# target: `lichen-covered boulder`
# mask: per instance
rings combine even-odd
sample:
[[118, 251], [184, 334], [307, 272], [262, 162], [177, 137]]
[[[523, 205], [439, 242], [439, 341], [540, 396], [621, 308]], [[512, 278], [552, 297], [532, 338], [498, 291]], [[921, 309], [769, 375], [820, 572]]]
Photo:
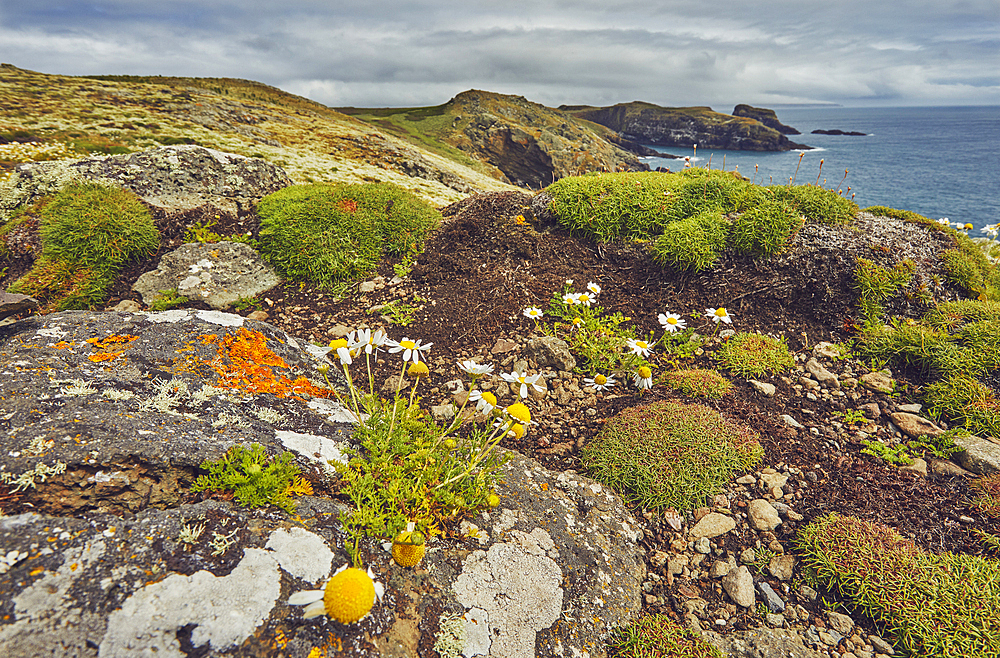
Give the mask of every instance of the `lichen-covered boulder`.
[[251, 298], [268, 291], [279, 284], [281, 280], [275, 271], [247, 244], [222, 241], [217, 243], [188, 243], [164, 255], [155, 270], [142, 274], [133, 286], [133, 290], [141, 294], [145, 304], [152, 305], [167, 291], [176, 291], [177, 295], [204, 302], [213, 308], [219, 310], [225, 309], [241, 298]]
[[60, 161], [28, 163], [19, 166], [0, 200], [0, 221], [5, 220], [11, 211], [38, 198], [55, 192], [71, 182], [91, 181], [114, 185], [132, 191], [147, 203], [168, 213], [183, 212], [206, 205], [233, 214], [247, 210], [253, 202], [292, 183], [282, 168], [262, 160], [192, 145], [162, 147], [124, 155], [96, 156], [75, 161]]
[[[645, 570], [638, 526], [616, 495], [584, 476], [548, 471], [529, 458], [511, 453], [496, 491], [501, 504], [465, 520], [457, 536], [431, 538], [423, 561], [412, 569], [394, 564], [387, 544], [368, 538], [359, 545], [359, 556], [384, 587], [384, 595], [361, 621], [346, 626], [323, 616], [307, 620], [287, 599], [296, 592], [320, 589], [337, 568], [347, 563], [350, 540], [340, 521], [347, 506], [329, 495], [338, 489], [333, 467], [352, 447], [350, 416], [313, 373], [326, 354], [266, 324], [215, 311], [176, 310], [159, 313], [57, 313], [0, 327], [0, 494], [0, 635], [0, 656], [242, 655], [307, 657], [318, 652], [351, 656], [490, 656], [606, 656], [603, 638], [638, 614]], [[294, 515], [270, 505], [250, 509], [190, 491], [200, 464], [254, 441], [272, 455], [288, 451], [317, 488], [313, 495], [295, 495]]]

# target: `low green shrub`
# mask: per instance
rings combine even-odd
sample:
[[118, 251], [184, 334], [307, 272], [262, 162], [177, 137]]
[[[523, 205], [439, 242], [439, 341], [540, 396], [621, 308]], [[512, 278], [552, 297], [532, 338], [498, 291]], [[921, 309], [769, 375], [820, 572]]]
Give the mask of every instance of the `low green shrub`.
[[46, 306], [56, 310], [89, 308], [105, 300], [108, 288], [128, 261], [153, 254], [159, 246], [159, 235], [148, 210], [131, 191], [89, 183], [66, 186], [50, 200], [41, 204], [39, 231], [42, 243], [42, 254], [29, 272], [11, 286], [10, 291], [39, 298]]
[[734, 220], [730, 234], [733, 246], [738, 253], [747, 254], [757, 257], [769, 257], [781, 252], [785, 248], [792, 233], [800, 228], [803, 222], [793, 207], [779, 200], [765, 200], [742, 213]]
[[653, 614], [644, 616], [625, 627], [620, 628], [608, 638], [608, 647], [616, 650], [615, 657], [623, 658], [724, 658], [724, 653], [667, 615]]
[[733, 388], [731, 382], [715, 370], [705, 369], [682, 369], [669, 372], [663, 377], [663, 383], [671, 388], [691, 397], [698, 397], [721, 398]]
[[774, 193], [776, 200], [783, 201], [790, 205], [809, 222], [836, 225], [850, 225], [854, 220], [859, 210], [858, 205], [833, 191], [814, 185], [782, 186], [775, 186], [766, 188]]
[[330, 288], [340, 282], [364, 276], [373, 270], [385, 252], [398, 255], [419, 249], [429, 233], [440, 221], [440, 213], [412, 194], [391, 183], [355, 185], [311, 184], [289, 187], [267, 196], [257, 205], [260, 217], [259, 252], [287, 278], [312, 281]]
[[723, 343], [716, 355], [717, 360], [727, 369], [737, 375], [747, 377], [756, 377], [769, 373], [773, 374], [783, 372], [794, 365], [794, 360], [784, 341], [755, 333], [739, 332]]
[[256, 508], [272, 504], [291, 514], [295, 514], [295, 504], [289, 495], [297, 488], [311, 490], [311, 486], [305, 488], [299, 477], [299, 469], [294, 463], [294, 453], [286, 452], [276, 459], [270, 460], [262, 444], [252, 443], [250, 450], [238, 445], [233, 447], [220, 459], [215, 461], [207, 460], [201, 464], [201, 468], [208, 471], [208, 475], [199, 476], [190, 489], [195, 492], [204, 491], [232, 491], [237, 502], [244, 507]]
[[938, 554], [925, 552], [887, 526], [830, 513], [815, 520], [801, 530], [796, 543], [803, 567], [813, 573], [823, 587], [839, 593], [886, 631], [898, 650], [909, 656], [975, 656], [979, 658], [997, 658], [1000, 654], [1000, 562], [975, 556], [948, 553]]
[[859, 307], [867, 325], [873, 325], [880, 322], [883, 314], [883, 303], [889, 300], [908, 284], [915, 269], [915, 265], [912, 260], [907, 259], [895, 264], [892, 269], [885, 268], [870, 260], [858, 257], [855, 273], [855, 288], [859, 293]]
[[662, 265], [668, 265], [680, 270], [690, 270], [700, 272], [711, 267], [725, 248], [729, 229], [729, 223], [719, 210], [701, 212], [693, 216], [665, 225], [662, 234], [657, 237], [649, 247], [653, 260]]
[[678, 510], [689, 510], [702, 505], [707, 497], [719, 493], [734, 473], [749, 470], [759, 463], [763, 456], [763, 451], [754, 432], [748, 428], [733, 424], [714, 410], [701, 405], [659, 401], [646, 405], [626, 409], [610, 420], [596, 437], [584, 446], [581, 459], [593, 478], [615, 490], [627, 501], [648, 509], [674, 508]]

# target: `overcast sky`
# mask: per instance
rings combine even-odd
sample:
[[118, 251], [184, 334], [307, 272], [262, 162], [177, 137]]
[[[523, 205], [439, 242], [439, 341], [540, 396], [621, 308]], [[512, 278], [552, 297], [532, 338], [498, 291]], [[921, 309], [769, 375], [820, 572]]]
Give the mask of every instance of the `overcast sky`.
[[0, 0], [0, 61], [48, 74], [122, 74], [244, 78], [267, 83], [331, 106], [419, 106], [440, 104], [469, 88], [521, 95], [546, 105], [575, 104], [603, 105], [642, 99], [666, 106], [707, 105], [728, 113], [737, 102], [763, 106], [802, 103], [837, 103], [845, 105], [1000, 105], [1000, 0], [739, 0], [491, 0], [392, 2], [384, 0]]

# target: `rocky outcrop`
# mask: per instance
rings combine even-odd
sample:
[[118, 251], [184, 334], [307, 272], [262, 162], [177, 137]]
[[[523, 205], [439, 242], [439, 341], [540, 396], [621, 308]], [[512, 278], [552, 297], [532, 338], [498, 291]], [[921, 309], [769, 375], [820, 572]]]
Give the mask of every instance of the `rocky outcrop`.
[[845, 131], [838, 129], [827, 130], [818, 129], [811, 131], [811, 134], [817, 134], [839, 136], [867, 136], [866, 133], [855, 131]]
[[745, 117], [753, 119], [768, 127], [773, 129], [784, 135], [795, 135], [802, 134], [798, 130], [779, 121], [774, 110], [765, 108], [759, 108], [744, 104], [739, 104], [734, 109], [733, 116], [739, 117]]
[[[175, 310], [160, 313], [68, 312], [27, 319], [0, 330], [0, 409], [7, 435], [0, 456], [0, 479], [6, 487], [0, 529], [3, 563], [0, 572], [0, 654], [14, 658], [53, 654], [81, 656], [204, 655], [309, 656], [326, 641], [328, 621], [307, 621], [285, 602], [293, 592], [319, 587], [335, 568], [349, 561], [339, 517], [345, 506], [330, 497], [301, 496], [295, 517], [269, 507], [251, 511], [218, 499], [199, 501], [188, 492], [202, 460], [220, 458], [230, 447], [257, 442], [273, 455], [287, 450], [317, 485], [334, 477], [330, 461], [341, 461], [352, 446], [350, 415], [312, 375], [327, 353], [263, 323], [216, 311]], [[586, 477], [549, 471], [533, 460], [511, 453], [497, 490], [501, 504], [466, 521], [466, 539], [435, 540], [418, 570], [399, 568], [380, 543], [363, 542], [364, 561], [385, 585], [385, 598], [358, 626], [337, 626], [338, 650], [347, 655], [427, 656], [431, 650], [509, 658], [524, 656], [606, 655], [604, 637], [638, 615], [645, 572], [640, 528], [617, 495]]]
[[753, 119], [716, 113], [707, 107], [669, 108], [639, 101], [607, 107], [563, 106], [559, 108], [572, 116], [598, 123], [618, 132], [628, 139], [663, 146], [694, 146], [732, 150], [767, 151], [782, 151], [812, 148], [805, 145], [792, 142], [778, 131], [768, 127]]

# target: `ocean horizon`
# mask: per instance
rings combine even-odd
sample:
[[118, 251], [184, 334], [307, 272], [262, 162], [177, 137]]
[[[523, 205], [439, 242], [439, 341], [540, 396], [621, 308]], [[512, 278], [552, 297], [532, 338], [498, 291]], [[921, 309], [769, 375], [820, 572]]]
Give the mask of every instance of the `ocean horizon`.
[[[779, 108], [775, 111], [780, 122], [797, 129], [803, 134], [787, 136], [794, 142], [809, 145], [813, 149], [782, 152], [756, 152], [698, 148], [694, 166], [735, 171], [762, 184], [786, 184], [793, 178], [796, 184], [818, 184], [837, 190], [863, 207], [878, 205], [913, 211], [931, 218], [973, 224], [970, 237], [986, 237], [981, 227], [1000, 222], [1000, 195], [997, 191], [997, 181], [1000, 176], [1000, 106], [968, 107], [893, 107], [861, 108], [839, 107]], [[683, 166], [683, 160], [648, 157], [642, 159], [653, 169], [664, 167], [678, 172]], [[694, 154], [693, 148], [646, 145], [662, 153], [685, 157]], [[843, 136], [811, 134], [814, 129], [863, 132], [866, 136]]]

